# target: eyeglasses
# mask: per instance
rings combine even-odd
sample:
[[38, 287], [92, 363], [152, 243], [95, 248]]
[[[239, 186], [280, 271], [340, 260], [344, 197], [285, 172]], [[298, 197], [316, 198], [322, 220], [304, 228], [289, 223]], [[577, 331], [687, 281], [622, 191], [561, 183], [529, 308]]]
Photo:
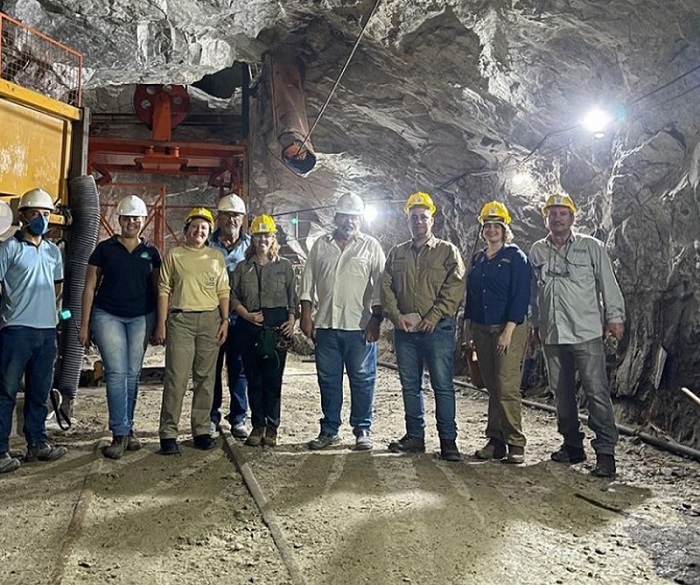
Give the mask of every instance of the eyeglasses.
[[[564, 255], [563, 256], [554, 248], [550, 244], [548, 255], [547, 270], [546, 272], [548, 276], [566, 278], [570, 277], [570, 270], [569, 268], [570, 264], [568, 257], [570, 246], [570, 242], [568, 242], [566, 246]], [[563, 260], [564, 268], [562, 271], [560, 268], [560, 260]]]

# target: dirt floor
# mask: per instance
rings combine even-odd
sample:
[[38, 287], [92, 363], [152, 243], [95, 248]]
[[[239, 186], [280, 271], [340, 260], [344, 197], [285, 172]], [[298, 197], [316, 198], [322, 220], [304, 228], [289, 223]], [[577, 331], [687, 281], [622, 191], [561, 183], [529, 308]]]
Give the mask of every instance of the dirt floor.
[[[160, 384], [145, 384], [139, 400], [136, 427], [146, 446], [114, 463], [98, 454], [108, 439], [104, 388], [81, 388], [73, 430], [52, 434], [55, 441], [71, 448], [68, 456], [56, 462], [26, 464], [17, 472], [0, 477], [0, 497], [3, 501], [0, 540], [0, 585], [74, 584], [354, 584], [610, 584], [665, 583], [700, 584], [700, 464], [666, 454], [625, 437], [619, 447], [619, 478], [613, 482], [589, 477], [590, 462], [569, 468], [549, 461], [549, 454], [559, 443], [552, 415], [526, 409], [524, 423], [529, 442], [524, 466], [478, 461], [470, 456], [458, 465], [438, 460], [432, 396], [428, 395], [428, 454], [416, 456], [393, 455], [386, 450], [387, 443], [403, 434], [403, 411], [397, 373], [382, 369], [377, 383], [373, 453], [352, 451], [352, 431], [345, 425], [342, 444], [323, 452], [309, 452], [304, 444], [318, 433], [319, 401], [313, 363], [291, 357], [285, 377], [280, 444], [275, 449], [245, 447], [223, 434], [220, 448], [204, 453], [193, 448], [186, 414], [181, 421], [183, 456], [166, 458], [157, 454]], [[482, 445], [487, 399], [476, 391], [458, 392], [459, 447], [466, 456]], [[239, 469], [251, 477], [262, 508], [254, 501]], [[22, 439], [15, 436], [12, 447], [23, 449]]]

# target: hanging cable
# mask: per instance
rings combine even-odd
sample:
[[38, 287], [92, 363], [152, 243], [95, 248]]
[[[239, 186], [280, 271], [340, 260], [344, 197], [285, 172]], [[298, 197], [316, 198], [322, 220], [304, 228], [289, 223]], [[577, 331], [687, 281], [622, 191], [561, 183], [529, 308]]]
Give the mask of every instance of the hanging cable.
[[310, 137], [324, 113], [355, 53], [370, 21], [381, 1], [382, 0], [376, 0], [360, 32], [348, 57], [336, 80], [312, 126], [303, 140], [299, 148], [300, 152]]

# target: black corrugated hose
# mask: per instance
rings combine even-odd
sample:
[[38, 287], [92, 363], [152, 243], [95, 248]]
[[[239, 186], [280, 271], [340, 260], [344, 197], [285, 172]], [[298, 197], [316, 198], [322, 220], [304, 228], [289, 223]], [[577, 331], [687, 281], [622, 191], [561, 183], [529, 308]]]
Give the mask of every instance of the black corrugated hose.
[[100, 211], [98, 190], [93, 176], [79, 176], [69, 181], [69, 204], [73, 220], [72, 226], [66, 240], [64, 270], [63, 308], [71, 310], [71, 319], [64, 323], [59, 334], [59, 348], [55, 381], [55, 385], [65, 399], [74, 399], [77, 393], [84, 354], [84, 349], [78, 341], [78, 329], [81, 322], [82, 306], [82, 295], [84, 287], [88, 260], [97, 243], [100, 219]]

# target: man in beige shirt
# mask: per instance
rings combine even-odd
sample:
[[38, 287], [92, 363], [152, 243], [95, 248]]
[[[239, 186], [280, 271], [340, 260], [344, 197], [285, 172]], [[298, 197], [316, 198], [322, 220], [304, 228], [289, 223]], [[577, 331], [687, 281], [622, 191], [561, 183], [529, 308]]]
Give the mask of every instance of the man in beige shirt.
[[395, 325], [394, 338], [405, 412], [406, 434], [397, 441], [390, 443], [389, 451], [416, 453], [425, 451], [425, 413], [422, 385], [423, 367], [427, 365], [436, 403], [436, 417], [442, 458], [449, 461], [457, 461], [461, 459], [456, 443], [457, 431], [455, 419], [454, 363], [455, 341], [455, 316], [465, 291], [465, 267], [459, 251], [453, 244], [435, 237], [432, 232], [436, 208], [428, 193], [419, 192], [410, 196], [405, 207], [413, 239], [396, 246], [389, 252], [382, 281], [381, 296], [384, 314]]
[[595, 238], [575, 232], [573, 227], [576, 208], [570, 196], [555, 193], [546, 200], [544, 213], [549, 235], [534, 243], [529, 254], [533, 271], [531, 303], [531, 320], [535, 334], [543, 344], [550, 384], [556, 398], [558, 429], [563, 437], [563, 445], [551, 455], [552, 460], [566, 464], [576, 464], [586, 460], [579, 420], [575, 377], [578, 372], [589, 411], [588, 425], [596, 435], [591, 444], [596, 453], [596, 465], [591, 474], [602, 477], [612, 477], [616, 475], [615, 448], [618, 437], [606, 370], [603, 338], [608, 337], [620, 340], [624, 333], [625, 308], [624, 301], [603, 242]]
[[[311, 450], [323, 449], [338, 442], [343, 398], [343, 369], [348, 373], [351, 400], [350, 421], [355, 437], [355, 450], [372, 450], [371, 430], [377, 359], [376, 343], [382, 318], [379, 288], [385, 261], [384, 252], [376, 239], [360, 231], [364, 210], [364, 201], [355, 194], [344, 194], [337, 201], [335, 219], [336, 229], [331, 233], [316, 240], [309, 254], [304, 271], [300, 296], [302, 309], [301, 328], [304, 334], [316, 340], [316, 364], [323, 416], [319, 436], [307, 444]], [[314, 322], [311, 315], [313, 301], [319, 302]]]

